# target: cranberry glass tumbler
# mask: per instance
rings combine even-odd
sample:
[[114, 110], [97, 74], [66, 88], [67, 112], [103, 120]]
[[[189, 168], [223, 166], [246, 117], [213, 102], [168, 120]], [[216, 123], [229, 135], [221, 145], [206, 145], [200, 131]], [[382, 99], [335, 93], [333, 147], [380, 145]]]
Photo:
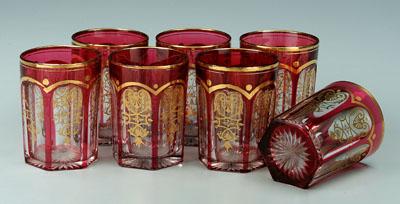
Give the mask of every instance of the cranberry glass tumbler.
[[290, 31], [277, 31], [259, 31], [247, 33], [241, 36], [240, 39], [241, 47], [257, 49], [276, 54], [278, 57], [280, 64], [280, 68], [277, 75], [276, 84], [277, 93], [275, 110], [276, 116], [303, 100], [314, 93], [316, 76], [318, 48], [319, 39], [312, 35], [305, 33]]
[[186, 108], [186, 118], [185, 137], [184, 144], [188, 146], [198, 146], [198, 133], [197, 110], [197, 98], [196, 83], [195, 58], [199, 52], [217, 48], [225, 48], [230, 47], [230, 43], [231, 37], [226, 33], [220, 31], [209, 29], [176, 29], [170, 30], [161, 33], [156, 36], [157, 46], [173, 48], [187, 54], [189, 59], [189, 69]]
[[101, 28], [97, 29], [89, 29], [78, 32], [72, 35], [72, 43], [79, 46], [92, 48], [102, 52], [102, 72], [100, 104], [100, 114], [99, 119], [100, 123], [99, 142], [100, 145], [110, 145], [112, 141], [111, 118], [111, 103], [110, 105], [111, 98], [109, 76], [109, 68], [108, 58], [111, 52], [119, 50], [128, 47], [147, 46], [148, 42], [148, 36], [141, 32], [133, 30], [106, 28]]
[[97, 124], [100, 67], [100, 53], [92, 49], [69, 46], [50, 46], [31, 49], [21, 54], [21, 89], [24, 151], [25, 161], [29, 164], [47, 170], [77, 169], [84, 168], [97, 159], [97, 145], [98, 123]]
[[120, 166], [147, 169], [159, 169], [180, 163], [183, 159], [184, 112], [185, 108], [187, 72], [187, 56], [180, 52], [166, 48], [150, 48], [143, 47], [139, 48], [130, 48], [115, 52], [110, 55], [110, 73], [112, 85], [112, 100], [113, 134], [117, 135], [114, 142], [114, 155]]
[[350, 82], [341, 81], [333, 83], [277, 117], [271, 124], [259, 145], [273, 179], [277, 181], [306, 188], [358, 162], [367, 156], [373, 154], [382, 142], [384, 127], [383, 115], [378, 104], [371, 94], [361, 86]]
[[255, 50], [241, 49], [231, 49], [216, 49], [200, 53], [197, 58], [196, 63], [198, 92], [199, 100], [198, 118], [199, 124], [199, 156], [201, 161], [210, 169], [228, 171], [234, 171], [247, 172], [257, 168], [262, 167], [264, 163], [258, 151], [257, 144], [263, 135], [266, 128], [273, 116], [274, 99], [275, 93], [274, 83], [275, 75], [278, 65], [278, 61], [275, 55]]

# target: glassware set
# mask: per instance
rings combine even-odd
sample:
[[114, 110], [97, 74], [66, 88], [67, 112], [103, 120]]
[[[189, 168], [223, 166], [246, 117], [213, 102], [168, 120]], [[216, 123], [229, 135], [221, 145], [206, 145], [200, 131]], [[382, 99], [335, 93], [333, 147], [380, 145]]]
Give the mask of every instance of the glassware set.
[[113, 155], [120, 166], [145, 169], [158, 169], [182, 163], [184, 146], [198, 146], [200, 161], [208, 168], [213, 170], [247, 172], [267, 165], [274, 180], [305, 188], [309, 187], [374, 153], [378, 149], [383, 137], [383, 116], [379, 105], [370, 93], [360, 86], [350, 82], [336, 82], [314, 94], [315, 87], [319, 38], [306, 33], [280, 30], [248, 32], [240, 37], [240, 48], [230, 48], [231, 36], [219, 30], [190, 28], [164, 31], [156, 36], [156, 47], [148, 47], [148, 36], [140, 31], [120, 29], [105, 28], [83, 30], [72, 35], [72, 46], [61, 45], [34, 48], [21, 53], [21, 92], [23, 128], [24, 154], [26, 163], [47, 170], [57, 170], [85, 168], [97, 159], [98, 145], [113, 145]]

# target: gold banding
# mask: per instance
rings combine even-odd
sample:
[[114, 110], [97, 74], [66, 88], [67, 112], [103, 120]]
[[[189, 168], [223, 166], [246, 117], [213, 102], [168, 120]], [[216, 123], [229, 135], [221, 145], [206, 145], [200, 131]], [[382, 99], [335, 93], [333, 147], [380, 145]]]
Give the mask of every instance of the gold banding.
[[148, 91], [154, 95], [158, 95], [160, 93], [165, 89], [169, 87], [170, 85], [177, 84], [185, 84], [184, 80], [176, 80], [169, 82], [163, 85], [157, 89], [154, 89], [146, 85], [139, 82], [126, 82], [120, 85], [115, 84], [118, 82], [111, 82], [115, 85], [114, 86], [118, 92], [123, 89], [127, 87], [133, 86], [137, 86], [143, 88]]
[[[48, 46], [45, 46], [33, 48], [23, 52], [20, 56], [20, 61], [21, 65], [27, 66], [32, 68], [49, 69], [66, 69], [83, 68], [89, 65], [90, 64], [97, 62], [96, 61], [100, 62], [101, 57], [101, 53], [93, 49], [76, 46], [70, 45], [52, 45]], [[43, 49], [47, 49], [50, 48], [72, 48], [83, 49], [87, 49], [96, 53], [96, 57], [93, 58], [82, 62], [65, 64], [45, 63], [40, 63], [27, 60], [23, 59], [25, 55], [31, 52], [39, 51], [39, 50]]]
[[[314, 35], [302, 32], [290, 30], [262, 30], [258, 31], [255, 31], [246, 33], [240, 36], [240, 42], [252, 48], [256, 49], [267, 50], [271, 50], [289, 52], [314, 51], [312, 50], [318, 49], [319, 45], [319, 41], [318, 37], [314, 36]], [[310, 44], [312, 45], [302, 46], [269, 46], [251, 43], [248, 42], [243, 39], [251, 35], [257, 34], [261, 34], [263, 33], [285, 33], [301, 35], [309, 37], [314, 39], [315, 43]]]
[[249, 100], [257, 94], [259, 90], [270, 85], [274, 83], [273, 81], [266, 81], [262, 83], [256, 87], [250, 92], [243, 89], [241, 87], [230, 84], [220, 84], [210, 87], [209, 87], [198, 77], [197, 76], [197, 80], [205, 90], [209, 93], [211, 93], [218, 90], [225, 89], [232, 89], [240, 93], [244, 96]]
[[89, 84], [87, 84], [81, 81], [75, 80], [69, 80], [59, 81], [49, 86], [36, 80], [30, 77], [24, 76], [25, 77], [21, 77], [21, 83], [26, 82], [34, 83], [35, 84], [41, 87], [45, 93], [49, 93], [50, 92], [54, 89], [60, 86], [68, 84], [72, 84], [83, 87], [87, 89], [89, 88]]
[[[276, 63], [263, 66], [257, 66], [237, 67], [222, 66], [218, 65], [205, 63], [201, 61], [202, 60], [197, 60], [197, 64], [207, 69], [216, 71], [231, 72], [258, 72], [275, 69], [279, 67], [279, 62], [280, 61], [276, 60]], [[214, 49], [210, 51], [222, 51], [226, 50], [237, 51], [245, 51], [258, 52], [263, 53], [262, 51], [258, 50], [242, 48], [217, 48], [219, 49]], [[200, 59], [201, 54], [207, 53], [207, 51], [200, 53], [196, 59]], [[199, 68], [201, 67], [196, 67]]]
[[281, 67], [291, 72], [291, 73], [298, 74], [303, 70], [311, 65], [316, 64], [317, 62], [317, 60], [312, 60], [302, 65], [296, 69], [286, 64], [282, 63], [280, 63], [280, 67]]
[[[187, 55], [183, 53], [173, 49], [164, 47], [128, 47], [130, 48], [125, 48], [118, 51], [112, 53], [109, 58], [110, 62], [108, 63], [118, 66], [129, 69], [137, 69], [141, 70], [146, 69], [150, 70], [155, 69], [173, 69], [181, 67], [186, 64], [188, 63], [188, 59]], [[177, 64], [161, 65], [155, 65], [157, 66], [151, 65], [133, 65], [123, 64], [119, 62], [115, 62], [115, 60], [113, 60], [113, 56], [119, 53], [120, 52], [128, 50], [135, 50], [137, 49], [151, 49], [166, 50], [179, 53], [182, 57], [183, 58], [182, 62], [176, 63]]]
[[[83, 47], [107, 47], [120, 48], [124, 48], [136, 46], [147, 46], [149, 37], [144, 33], [136, 30], [117, 28], [91, 28], [93, 29], [88, 29], [79, 31], [73, 34], [71, 38], [72, 38], [72, 44], [75, 45]], [[119, 32], [117, 31], [140, 35], [144, 37], [144, 40], [136, 43], [125, 44], [117, 45], [100, 44], [92, 43], [87, 43], [81, 42], [75, 39], [81, 34], [85, 34], [93, 32], [106, 32], [108, 31], [112, 31]]]
[[[190, 49], [194, 50], [199, 49], [211, 49], [224, 47], [228, 47], [230, 46], [231, 36], [227, 33], [215, 29], [201, 28], [181, 28], [177, 29], [172, 29], [164, 31], [156, 35], [156, 42], [162, 46], [178, 49]], [[180, 45], [167, 43], [165, 42], [160, 40], [160, 38], [164, 35], [176, 32], [180, 32], [181, 31], [194, 31], [203, 32], [208, 33], [206, 32], [218, 34], [227, 37], [227, 41], [221, 44], [203, 45], [194, 46], [186, 45]]]

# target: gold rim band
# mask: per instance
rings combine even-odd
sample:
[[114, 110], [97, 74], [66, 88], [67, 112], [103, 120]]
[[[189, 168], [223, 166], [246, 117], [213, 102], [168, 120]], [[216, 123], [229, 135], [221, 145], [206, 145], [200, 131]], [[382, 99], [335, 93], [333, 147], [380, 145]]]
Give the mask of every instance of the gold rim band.
[[[122, 49], [121, 50], [114, 52], [110, 55], [110, 64], [118, 66], [129, 69], [147, 70], [162, 69], [173, 69], [181, 67], [188, 63], [188, 58], [186, 54], [180, 52], [170, 48], [162, 47], [132, 47], [128, 48]], [[138, 65], [131, 65], [123, 64], [119, 62], [115, 62], [112, 57], [120, 52], [128, 50], [137, 50], [141, 49], [145, 49], [166, 50], [175, 52], [180, 54], [183, 58], [182, 62], [176, 63], [177, 64], [163, 65], [156, 66]]]
[[[101, 54], [101, 53], [93, 49], [76, 46], [70, 45], [52, 45], [48, 46], [45, 46], [33, 48], [25, 51], [20, 55], [20, 61], [21, 65], [23, 65], [27, 66], [31, 68], [48, 69], [67, 69], [80, 68], [85, 67], [96, 62], [96, 61], [100, 62]], [[40, 51], [42, 49], [46, 49], [48, 48], [72, 48], [83, 49], [87, 49], [96, 53], [96, 57], [93, 58], [82, 62], [76, 63], [63, 64], [43, 63], [34, 62], [26, 60], [23, 59], [25, 55], [29, 53], [30, 52]]]
[[[75, 33], [71, 36], [72, 40], [72, 44], [75, 45], [83, 47], [99, 47], [118, 48], [125, 48], [137, 46], [146, 46], [148, 43], [149, 38], [148, 35], [140, 31], [128, 29], [118, 28], [91, 28], [93, 29], [88, 29], [79, 31]], [[84, 43], [77, 40], [76, 39], [79, 35], [96, 32], [103, 32], [111, 31], [118, 32], [123, 32], [132, 34], [136, 34], [144, 37], [144, 40], [136, 43], [127, 44], [115, 45], [98, 44], [94, 43]]]
[[[319, 41], [318, 37], [314, 36], [314, 35], [302, 32], [290, 30], [262, 30], [258, 31], [255, 31], [246, 33], [240, 36], [240, 42], [250, 47], [255, 49], [266, 50], [271, 50], [280, 51], [293, 52], [312, 51], [318, 49], [319, 45]], [[295, 34], [309, 37], [315, 40], [315, 43], [305, 46], [270, 46], [251, 43], [248, 42], [243, 39], [251, 35], [258, 34], [262, 34], [264, 33], [278, 33]]]
[[[196, 64], [197, 63], [200, 67], [195, 68], [199, 68], [203, 67], [210, 70], [226, 72], [259, 72], [269, 70], [277, 69], [279, 65], [279, 61], [277, 60], [276, 59], [276, 63], [264, 66], [259, 66], [239, 67], [230, 67], [211, 64], [206, 63], [199, 60], [197, 60]], [[237, 48], [218, 48], [220, 49], [215, 49], [210, 51], [222, 51], [226, 50], [239, 51], [249, 51], [254, 52], [268, 54], [261, 51], [253, 49]], [[198, 57], [196, 58], [200, 60], [200, 56], [209, 51], [205, 51], [207, 52], [200, 53]]]
[[[172, 29], [164, 31], [156, 35], [156, 42], [160, 44], [160, 46], [173, 48], [178, 49], [211, 49], [225, 47], [230, 46], [231, 38], [231, 36], [227, 33], [219, 30], [206, 28], [180, 28], [178, 29]], [[160, 40], [160, 38], [164, 35], [176, 32], [184, 32], [186, 31], [195, 31], [207, 33], [212, 33], [227, 37], [227, 41], [223, 43], [220, 44], [202, 45], [197, 46], [193, 45], [194, 46], [188, 45], [180, 45], [168, 43]]]

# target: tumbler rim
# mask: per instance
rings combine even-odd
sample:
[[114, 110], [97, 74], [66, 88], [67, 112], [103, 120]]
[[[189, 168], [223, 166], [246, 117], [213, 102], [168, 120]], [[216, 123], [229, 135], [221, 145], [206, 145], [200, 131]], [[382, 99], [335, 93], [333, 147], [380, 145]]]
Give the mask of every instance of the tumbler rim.
[[[72, 42], [73, 45], [85, 47], [107, 47], [122, 48], [126, 48], [134, 46], [142, 46], [146, 45], [149, 39], [148, 35], [146, 33], [136, 30], [132, 29], [120, 28], [90, 28], [88, 29], [81, 30], [77, 32], [76, 32], [71, 36]], [[136, 43], [122, 44], [116, 45], [112, 45], [93, 43], [85, 43], [75, 39], [79, 36], [83, 34], [98, 32], [99, 31], [103, 31], [108, 32], [106, 31], [124, 32], [139, 35], [145, 38], [143, 40]]]
[[[200, 49], [208, 49], [224, 47], [229, 46], [231, 42], [232, 37], [227, 33], [226, 32], [211, 28], [174, 28], [176, 29], [171, 29], [161, 32], [156, 35], [156, 42], [162, 44], [162, 46], [166, 46], [168, 47], [175, 48]], [[220, 44], [200, 45], [179, 45], [165, 42], [160, 40], [160, 38], [164, 35], [171, 33], [177, 32], [181, 32], [182, 31], [197, 31], [207, 33], [215, 33], [227, 37], [227, 38], [226, 42]]]
[[[173, 69], [181, 67], [186, 64], [188, 63], [188, 59], [187, 55], [177, 50], [170, 48], [165, 47], [149, 46], [144, 46], [142, 47], [130, 47], [119, 50], [111, 53], [109, 57], [109, 63], [118, 66], [129, 69], [145, 69], [149, 70], [154, 69]], [[121, 63], [116, 61], [112, 59], [114, 55], [127, 50], [139, 50], [142, 49], [147, 49], [162, 50], [166, 50], [174, 52], [179, 53], [183, 59], [182, 58], [182, 62], [166, 65], [130, 65]]]
[[[41, 46], [32, 48], [25, 51], [20, 54], [20, 62], [22, 65], [34, 68], [43, 69], [70, 69], [87, 67], [88, 65], [100, 60], [101, 58], [101, 53], [98, 51], [94, 49], [72, 45], [49, 45], [45, 46]], [[92, 52], [96, 53], [96, 56], [90, 59], [86, 60], [82, 62], [72, 63], [63, 64], [55, 63], [41, 63], [32, 61], [25, 59], [24, 59], [27, 54], [38, 51], [48, 49], [55, 49], [53, 48], [57, 48], [78, 49], [85, 49]]]
[[[314, 35], [304, 32], [297, 31], [295, 30], [291, 30], [278, 29], [274, 30], [259, 30], [246, 33], [242, 34], [240, 37], [240, 42], [249, 46], [252, 48], [255, 48], [265, 50], [273, 50], [282, 51], [293, 52], [308, 51], [316, 49], [319, 47], [319, 38]], [[261, 45], [249, 42], [244, 40], [244, 38], [249, 36], [251, 35], [260, 34], [263, 33], [284, 33], [301, 35], [305, 36], [310, 37], [315, 40], [315, 42], [309, 45], [303, 46], [273, 46]]]
[[[258, 72], [278, 69], [279, 62], [276, 55], [261, 51], [260, 50], [243, 48], [217, 48], [219, 49], [214, 49], [206, 51], [199, 53], [199, 54], [196, 59], [196, 64], [200, 65], [201, 66], [197, 68], [205, 67], [207, 69], [215, 71], [232, 72]], [[215, 51], [240, 51], [238, 52], [244, 51], [257, 53], [261, 53], [263, 54], [272, 56], [274, 59], [275, 63], [263, 66], [245, 66], [241, 67], [235, 66], [230, 67], [213, 64], [206, 63], [199, 60], [201, 56], [208, 53], [208, 52], [212, 52]]]

